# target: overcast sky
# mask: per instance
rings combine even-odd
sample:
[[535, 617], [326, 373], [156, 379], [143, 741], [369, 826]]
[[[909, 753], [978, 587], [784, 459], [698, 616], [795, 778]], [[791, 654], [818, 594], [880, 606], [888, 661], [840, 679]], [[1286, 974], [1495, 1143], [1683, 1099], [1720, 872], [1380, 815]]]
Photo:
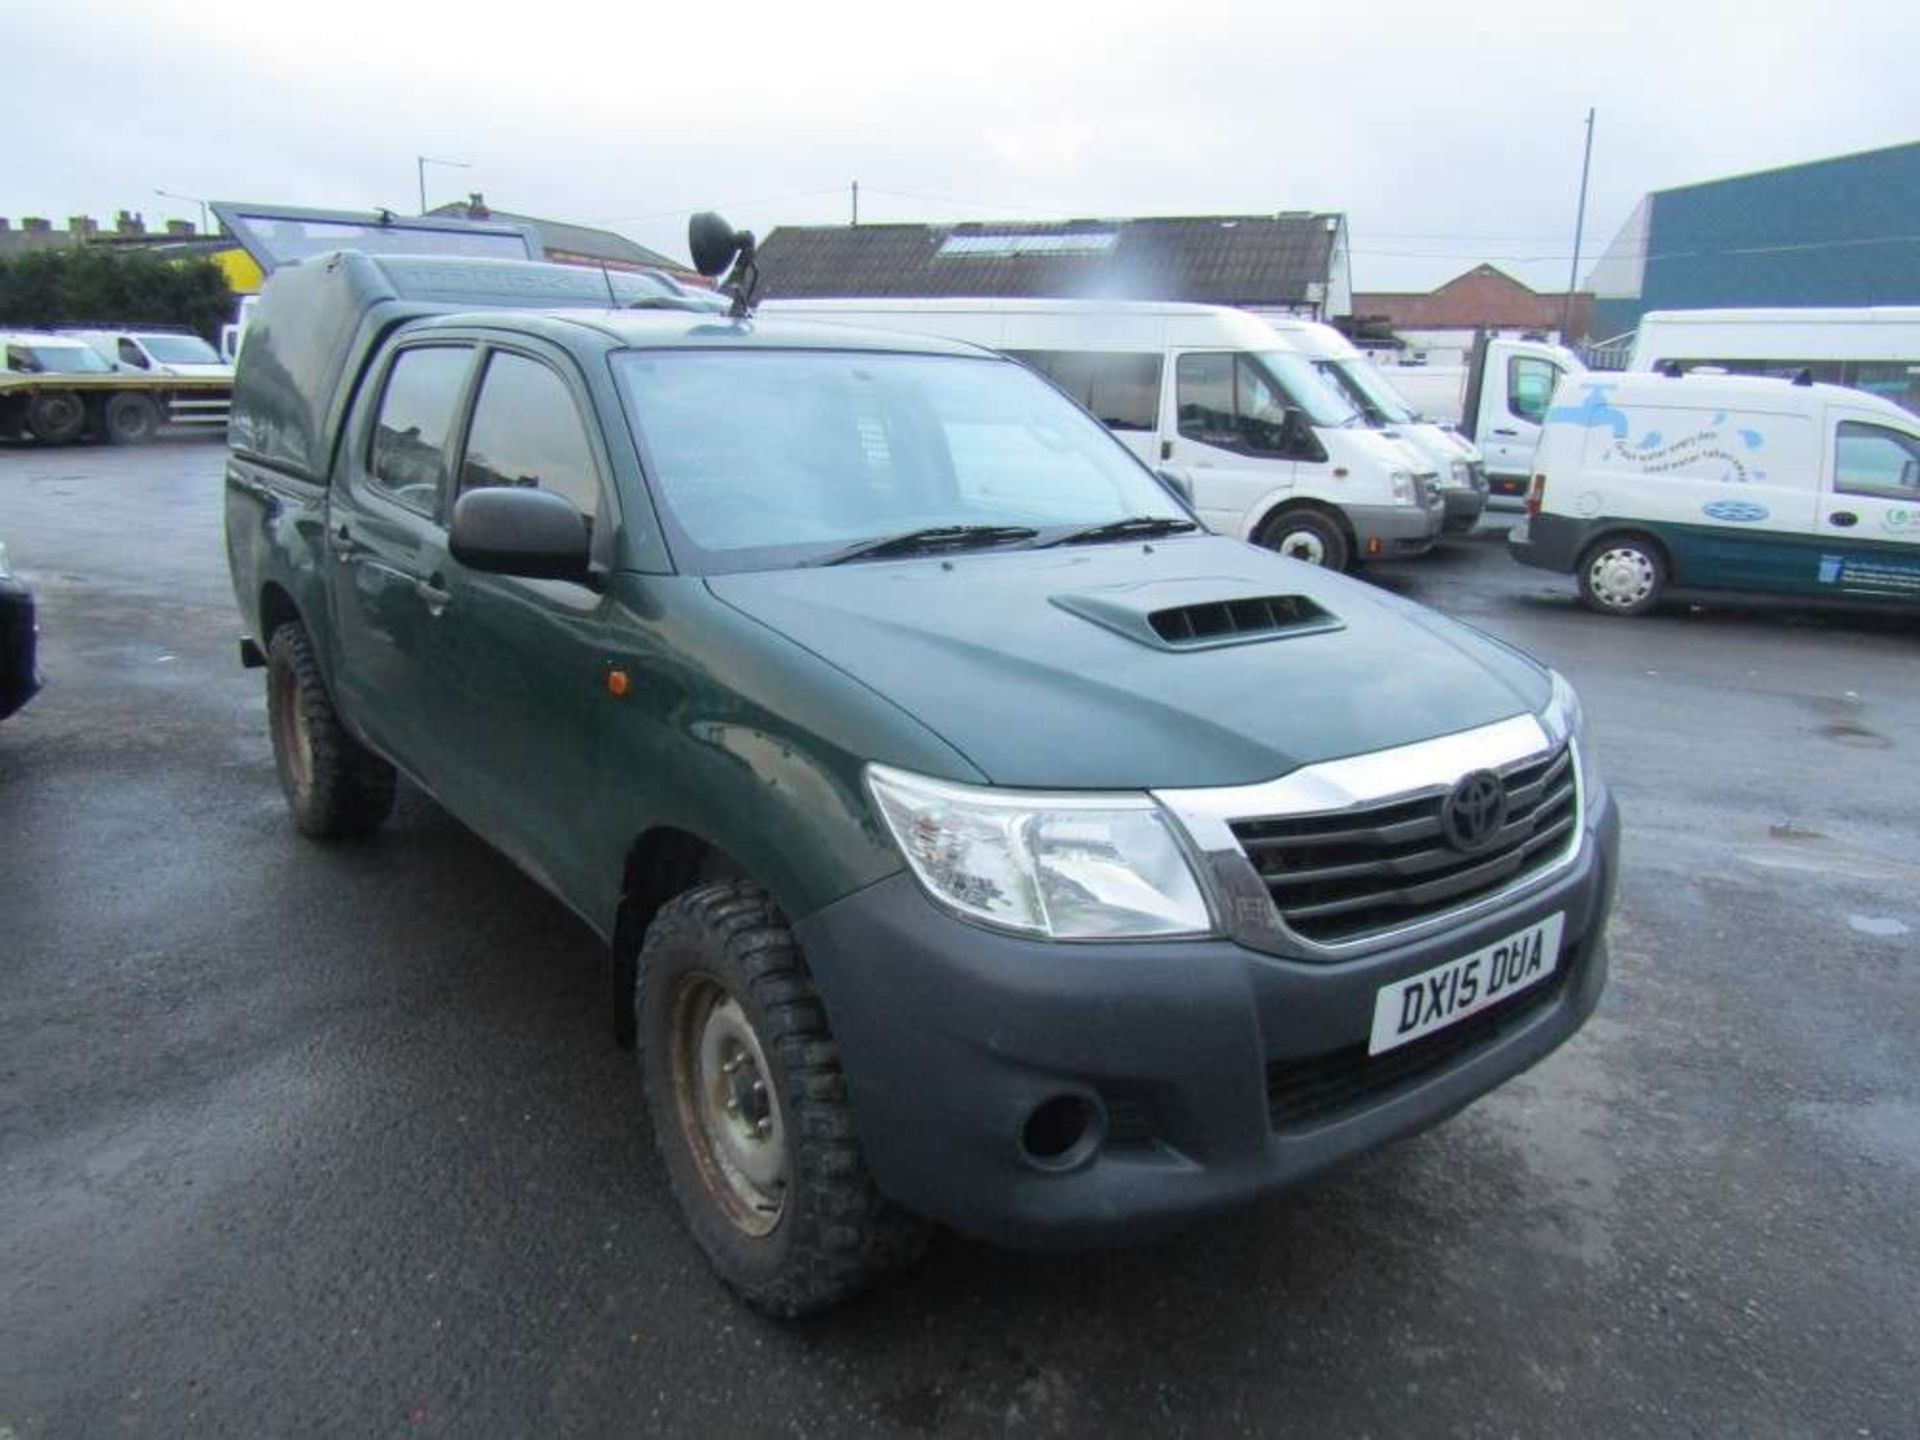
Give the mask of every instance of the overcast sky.
[[468, 162], [472, 168], [428, 167], [429, 205], [481, 190], [497, 208], [605, 226], [684, 257], [686, 212], [710, 206], [762, 234], [780, 223], [844, 223], [851, 179], [860, 180], [862, 220], [999, 219], [1339, 210], [1350, 216], [1356, 289], [1426, 288], [1485, 258], [1549, 290], [1566, 284], [1586, 107], [1599, 109], [1584, 253], [1595, 257], [1646, 190], [1920, 138], [1911, 0], [1567, 5], [1533, 3], [1169, 3], [954, 0], [876, 5], [732, 3], [698, 6], [320, 0], [212, 5], [6, 0], [7, 144], [0, 176], [0, 215], [194, 217], [194, 205], [153, 194], [415, 211], [417, 154]]

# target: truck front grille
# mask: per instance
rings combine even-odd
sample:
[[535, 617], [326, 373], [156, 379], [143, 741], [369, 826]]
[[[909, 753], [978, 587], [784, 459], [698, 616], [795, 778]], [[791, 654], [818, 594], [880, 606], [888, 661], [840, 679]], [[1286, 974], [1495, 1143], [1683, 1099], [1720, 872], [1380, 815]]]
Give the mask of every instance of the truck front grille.
[[1340, 944], [1414, 924], [1493, 894], [1549, 866], [1569, 845], [1579, 818], [1572, 749], [1564, 743], [1552, 751], [1498, 769], [1506, 793], [1506, 821], [1490, 845], [1470, 853], [1450, 846], [1441, 825], [1445, 791], [1339, 811], [1233, 821], [1233, 834], [1264, 883], [1284, 924], [1296, 935], [1319, 944]]

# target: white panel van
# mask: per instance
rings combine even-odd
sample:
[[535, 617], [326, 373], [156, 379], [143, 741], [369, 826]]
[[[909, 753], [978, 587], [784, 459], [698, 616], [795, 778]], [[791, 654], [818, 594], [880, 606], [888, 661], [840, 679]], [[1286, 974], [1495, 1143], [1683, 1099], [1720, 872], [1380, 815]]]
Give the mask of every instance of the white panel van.
[[1510, 552], [1523, 563], [1575, 574], [1583, 601], [1602, 614], [1633, 615], [1647, 612], [1672, 590], [1737, 590], [1856, 602], [1920, 603], [1920, 418], [1885, 400], [1840, 386], [1754, 377], [1594, 373], [1565, 380], [1556, 393], [1536, 455], [1525, 520], [1510, 533]]
[[1486, 506], [1487, 482], [1481, 451], [1451, 427], [1423, 417], [1371, 360], [1336, 328], [1316, 321], [1286, 317], [1265, 317], [1268, 324], [1293, 348], [1311, 359], [1324, 378], [1342, 391], [1376, 428], [1385, 429], [1414, 445], [1437, 475], [1445, 507], [1443, 532], [1454, 536], [1474, 531]]
[[1143, 461], [1183, 483], [1207, 527], [1330, 568], [1343, 569], [1364, 558], [1419, 554], [1431, 548], [1442, 530], [1445, 504], [1434, 468], [1407, 440], [1370, 426], [1364, 413], [1261, 318], [1225, 307], [1170, 303], [1043, 300], [873, 299], [766, 300], [759, 313], [959, 339], [1012, 355], [1045, 374], [1102, 420]]

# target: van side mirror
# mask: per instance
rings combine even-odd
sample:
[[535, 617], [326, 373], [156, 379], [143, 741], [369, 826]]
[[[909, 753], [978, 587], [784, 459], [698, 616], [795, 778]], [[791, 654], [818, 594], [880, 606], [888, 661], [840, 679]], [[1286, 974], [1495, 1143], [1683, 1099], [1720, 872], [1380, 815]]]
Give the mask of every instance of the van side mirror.
[[1191, 508], [1194, 500], [1191, 482], [1187, 476], [1165, 469], [1156, 469], [1154, 473], [1159, 482], [1178, 499], [1186, 507]]
[[586, 582], [590, 573], [591, 541], [587, 520], [569, 500], [556, 492], [534, 488], [489, 487], [470, 490], [459, 498], [454, 508], [449, 541], [449, 553], [462, 565], [478, 571], [526, 577]]
[[1281, 448], [1286, 455], [1298, 457], [1312, 455], [1317, 449], [1317, 441], [1303, 411], [1294, 405], [1286, 408], [1280, 432]]

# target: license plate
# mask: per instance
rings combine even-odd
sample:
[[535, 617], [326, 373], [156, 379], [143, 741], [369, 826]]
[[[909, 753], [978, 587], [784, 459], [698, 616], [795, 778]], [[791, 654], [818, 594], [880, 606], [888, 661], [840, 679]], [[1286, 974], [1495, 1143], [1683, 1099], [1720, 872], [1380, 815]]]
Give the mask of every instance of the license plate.
[[1377, 994], [1368, 1054], [1380, 1054], [1454, 1024], [1550, 977], [1557, 969], [1565, 915], [1557, 913], [1490, 946], [1383, 987]]

